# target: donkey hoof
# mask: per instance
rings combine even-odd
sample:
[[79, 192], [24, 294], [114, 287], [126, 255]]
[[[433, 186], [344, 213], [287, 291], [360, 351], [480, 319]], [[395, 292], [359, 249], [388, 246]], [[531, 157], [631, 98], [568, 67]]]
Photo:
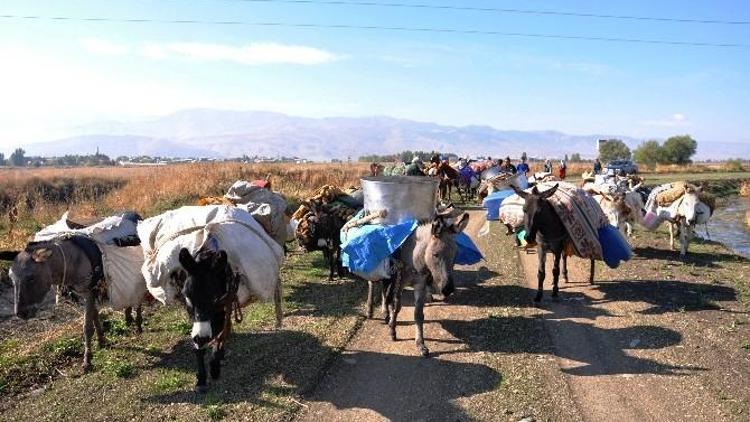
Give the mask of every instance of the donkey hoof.
[[541, 302], [542, 298], [542, 296], [541, 294], [537, 294], [533, 300], [536, 304], [537, 303]]
[[392, 341], [397, 341], [397, 337], [395, 332], [391, 332], [390, 335], [391, 342]]
[[422, 345], [420, 346], [418, 346], [419, 352], [422, 357], [429, 357], [430, 355], [429, 349], [426, 346]]
[[196, 394], [202, 395], [207, 393], [208, 391], [208, 386], [206, 385], [196, 385], [195, 390]]
[[89, 362], [83, 362], [81, 366], [82, 369], [84, 374], [89, 373], [91, 372], [92, 368], [92, 364]]

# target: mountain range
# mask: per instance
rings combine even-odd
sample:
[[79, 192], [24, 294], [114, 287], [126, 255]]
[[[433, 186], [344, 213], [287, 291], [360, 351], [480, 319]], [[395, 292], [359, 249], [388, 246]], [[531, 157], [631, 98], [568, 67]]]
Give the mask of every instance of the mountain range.
[[[596, 134], [592, 135], [571, 135], [552, 130], [538, 131], [499, 130], [488, 126], [452, 126], [387, 117], [351, 117], [305, 118], [270, 112], [203, 109], [189, 109], [146, 121], [128, 122], [102, 122], [75, 128], [77, 136], [23, 146], [28, 155], [54, 156], [99, 151], [112, 157], [142, 155], [185, 158], [190, 157], [223, 158], [258, 155], [267, 157], [294, 156], [315, 160], [340, 159], [372, 154], [386, 154], [409, 150], [435, 150], [473, 156], [519, 156], [523, 151], [534, 157], [561, 157], [566, 154], [580, 153], [583, 158], [596, 156], [596, 143], [598, 139], [614, 138], [621, 139], [633, 149], [643, 140], [624, 136]], [[750, 156], [750, 145], [735, 143], [717, 143], [699, 142], [698, 159], [719, 159]]]

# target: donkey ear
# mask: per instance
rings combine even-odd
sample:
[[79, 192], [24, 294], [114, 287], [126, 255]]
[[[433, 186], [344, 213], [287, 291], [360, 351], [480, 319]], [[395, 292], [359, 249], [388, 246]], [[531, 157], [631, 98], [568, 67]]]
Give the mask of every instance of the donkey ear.
[[517, 195], [524, 199], [529, 199], [527, 198], [531, 195], [530, 194], [520, 189], [516, 186], [514, 184], [510, 184], [511, 187]]
[[469, 219], [469, 214], [465, 213], [459, 222], [456, 223], [451, 226], [451, 230], [455, 233], [459, 233], [463, 231], [468, 225]]
[[442, 233], [445, 227], [442, 218], [438, 218], [433, 221], [431, 228], [431, 234], [434, 236], [439, 237]]
[[20, 253], [20, 251], [0, 251], [0, 260], [10, 261], [14, 261], [16, 258]]
[[227, 265], [228, 259], [227, 253], [223, 250], [220, 250], [218, 255], [216, 256], [215, 265], [220, 268], [224, 268]]
[[51, 256], [52, 255], [52, 251], [46, 248], [41, 248], [33, 251], [31, 255], [33, 260], [38, 263], [46, 262]]
[[534, 195], [539, 195], [539, 193], [538, 186], [535, 185], [532, 189], [532, 190], [531, 194]]
[[191, 253], [185, 248], [181, 248], [179, 255], [179, 261], [183, 268], [189, 273], [193, 273], [197, 267], [197, 264]]
[[556, 192], [559, 187], [559, 184], [555, 184], [553, 187], [543, 192], [540, 196], [544, 199], [550, 198]]

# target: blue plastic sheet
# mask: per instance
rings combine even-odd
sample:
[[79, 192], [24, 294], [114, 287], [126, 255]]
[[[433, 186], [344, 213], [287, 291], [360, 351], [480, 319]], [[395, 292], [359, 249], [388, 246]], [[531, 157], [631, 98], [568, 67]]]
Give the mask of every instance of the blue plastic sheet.
[[346, 235], [342, 234], [342, 264], [346, 266], [352, 271], [366, 273], [373, 271], [381, 261], [388, 257], [399, 248], [418, 226], [416, 219], [399, 224], [390, 226], [378, 225], [367, 225], [354, 229], [350, 229]]
[[458, 248], [454, 263], [460, 265], [472, 265], [480, 262], [483, 258], [481, 253], [469, 236], [462, 232], [456, 235], [455, 238]]
[[487, 221], [495, 221], [499, 219], [499, 210], [501, 206], [503, 201], [515, 193], [512, 189], [499, 190], [501, 191], [494, 192], [486, 197], [483, 201], [483, 205], [487, 210]]
[[611, 225], [606, 225], [599, 229], [599, 240], [602, 248], [603, 260], [610, 268], [616, 268], [623, 262], [630, 260], [632, 256], [632, 251], [629, 245], [619, 230]]
[[[407, 239], [416, 229], [419, 224], [415, 219], [396, 225], [389, 226], [377, 225], [366, 225], [359, 228], [350, 229], [347, 233], [341, 233], [342, 264], [354, 272], [369, 273], [376, 269], [381, 262], [400, 248]], [[464, 233], [459, 233], [455, 237], [458, 248], [454, 263], [461, 265], [470, 265], [478, 263], [484, 258], [469, 236]]]

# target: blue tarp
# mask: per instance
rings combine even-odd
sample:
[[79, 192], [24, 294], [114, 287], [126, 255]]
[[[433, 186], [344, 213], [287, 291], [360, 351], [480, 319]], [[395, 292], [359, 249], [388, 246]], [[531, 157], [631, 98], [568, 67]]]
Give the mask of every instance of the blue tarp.
[[499, 209], [501, 206], [503, 201], [515, 193], [512, 189], [505, 189], [493, 193], [487, 196], [483, 201], [483, 207], [487, 208], [487, 221], [495, 221], [499, 219]]
[[[350, 229], [346, 234], [341, 233], [342, 264], [353, 272], [370, 273], [385, 259], [395, 252], [417, 228], [418, 223], [415, 219], [396, 225], [389, 226], [377, 225], [366, 225], [359, 228]], [[483, 257], [481, 253], [469, 236], [460, 232], [455, 238], [458, 248], [455, 263], [461, 265], [470, 265], [478, 263]]]
[[472, 265], [480, 262], [483, 258], [481, 253], [469, 236], [462, 232], [455, 236], [456, 244], [457, 242], [458, 250], [455, 259], [455, 264], [462, 265]]

